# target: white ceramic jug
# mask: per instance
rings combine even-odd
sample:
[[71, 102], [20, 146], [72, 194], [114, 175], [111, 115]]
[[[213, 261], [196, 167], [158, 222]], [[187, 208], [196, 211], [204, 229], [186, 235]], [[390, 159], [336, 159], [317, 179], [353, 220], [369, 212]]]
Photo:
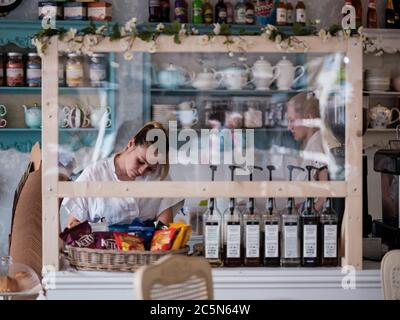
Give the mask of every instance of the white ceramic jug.
[[[293, 66], [292, 62], [286, 59], [285, 55], [282, 60], [277, 64], [280, 70], [280, 74], [277, 80], [277, 86], [279, 90], [290, 90], [295, 83], [304, 75], [306, 70], [304, 66]], [[299, 69], [300, 70], [300, 74], [296, 77], [296, 73]]]
[[265, 60], [262, 55], [259, 60], [256, 61], [251, 69], [253, 78], [251, 82], [256, 86], [256, 90], [269, 90], [271, 85], [280, 75], [280, 69], [278, 66], [272, 67], [270, 63]]

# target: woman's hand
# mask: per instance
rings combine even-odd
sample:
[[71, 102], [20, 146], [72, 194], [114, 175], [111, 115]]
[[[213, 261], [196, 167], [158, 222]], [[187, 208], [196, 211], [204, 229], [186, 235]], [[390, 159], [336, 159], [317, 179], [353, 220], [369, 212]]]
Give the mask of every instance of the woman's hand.
[[158, 220], [159, 221], [160, 221], [166, 225], [168, 226], [169, 224], [173, 222], [173, 212], [171, 208], [165, 210], [159, 215]]
[[68, 222], [67, 227], [70, 229], [76, 226], [77, 224], [78, 226], [81, 222], [77, 219], [71, 214], [68, 217]]

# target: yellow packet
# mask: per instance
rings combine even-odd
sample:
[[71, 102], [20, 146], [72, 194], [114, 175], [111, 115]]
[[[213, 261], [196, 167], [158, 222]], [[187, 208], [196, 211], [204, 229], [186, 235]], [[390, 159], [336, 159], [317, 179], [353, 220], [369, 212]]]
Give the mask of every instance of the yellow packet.
[[170, 228], [174, 228], [178, 229], [178, 233], [176, 237], [172, 246], [171, 250], [178, 250], [181, 248], [182, 248], [183, 243], [186, 238], [186, 234], [189, 227], [187, 224], [183, 223], [172, 223], [169, 226]]
[[192, 227], [188, 225], [187, 226], [187, 227], [184, 239], [181, 245], [181, 248], [184, 248], [187, 244], [190, 238], [192, 231]]

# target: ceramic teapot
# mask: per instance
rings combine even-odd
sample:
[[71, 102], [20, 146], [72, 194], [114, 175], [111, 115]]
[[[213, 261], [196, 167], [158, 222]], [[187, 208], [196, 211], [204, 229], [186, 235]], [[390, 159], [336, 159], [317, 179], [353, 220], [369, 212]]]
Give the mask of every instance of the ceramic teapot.
[[223, 82], [223, 86], [230, 90], [240, 90], [247, 86], [250, 82], [248, 79], [249, 77], [250, 69], [245, 66], [242, 67], [234, 65], [234, 66], [228, 68], [222, 71], [216, 73], [219, 77], [220, 75]]
[[77, 105], [74, 107], [64, 106], [63, 111], [66, 115], [64, 124], [63, 125], [64, 128], [86, 128], [90, 127], [90, 121], [85, 110], [84, 110]]
[[111, 112], [111, 108], [102, 106], [103, 107], [97, 107], [89, 106], [90, 116], [90, 122], [93, 127], [97, 128], [101, 127], [105, 127], [107, 128], [111, 127], [111, 122], [110, 118]]
[[193, 81], [192, 84], [193, 87], [199, 90], [210, 90], [217, 89], [221, 84], [222, 80], [222, 76], [213, 69], [210, 69], [204, 68], [203, 71], [196, 75], [195, 76]]
[[257, 90], [269, 90], [271, 85], [280, 75], [281, 70], [278, 66], [272, 67], [270, 63], [263, 58], [261, 55], [260, 59], [255, 62], [252, 68], [252, 82], [255, 86]]
[[[371, 128], [378, 129], [383, 129], [387, 128], [387, 126], [396, 122], [400, 120], [400, 110], [396, 108], [391, 109], [380, 104], [379, 104], [374, 107], [370, 108], [369, 113], [369, 117]], [[397, 111], [397, 117], [393, 118], [393, 114]]]
[[[304, 66], [293, 66], [292, 62], [286, 59], [285, 55], [280, 62], [276, 66], [279, 67], [280, 71], [279, 77], [277, 79], [277, 86], [279, 90], [290, 90], [300, 78], [304, 75], [306, 70]], [[299, 69], [300, 70], [300, 74], [296, 77], [296, 73]]]
[[177, 89], [177, 88], [190, 85], [194, 78], [194, 74], [189, 72], [182, 67], [176, 66], [171, 63], [167, 66], [164, 66], [162, 70], [159, 72], [157, 77], [159, 86], [166, 89]]
[[42, 118], [41, 109], [36, 102], [34, 106], [30, 106], [22, 105], [24, 109], [25, 115], [25, 123], [27, 127], [35, 129], [40, 129], [41, 125]]

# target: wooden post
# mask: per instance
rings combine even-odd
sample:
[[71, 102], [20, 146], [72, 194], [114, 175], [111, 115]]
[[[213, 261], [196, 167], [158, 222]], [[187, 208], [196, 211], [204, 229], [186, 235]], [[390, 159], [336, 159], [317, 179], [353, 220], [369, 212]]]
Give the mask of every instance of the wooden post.
[[42, 221], [43, 235], [42, 239], [43, 243], [43, 267], [53, 266], [57, 271], [59, 267], [58, 238], [59, 240], [59, 212], [57, 186], [58, 186], [58, 89], [58, 42], [57, 38], [53, 38], [49, 46], [43, 59], [42, 108], [42, 152], [43, 156], [42, 169], [42, 197], [43, 219]]
[[349, 39], [346, 61], [346, 78], [347, 82], [346, 111], [346, 169], [346, 179], [348, 187], [346, 201], [346, 207], [343, 222], [345, 224], [344, 235], [344, 254], [342, 265], [351, 265], [357, 269], [362, 269], [362, 236], [363, 232], [362, 225], [362, 127], [363, 121], [362, 104], [363, 100], [362, 93], [362, 89], [363, 83], [362, 78], [363, 54], [362, 41], [358, 39]]

